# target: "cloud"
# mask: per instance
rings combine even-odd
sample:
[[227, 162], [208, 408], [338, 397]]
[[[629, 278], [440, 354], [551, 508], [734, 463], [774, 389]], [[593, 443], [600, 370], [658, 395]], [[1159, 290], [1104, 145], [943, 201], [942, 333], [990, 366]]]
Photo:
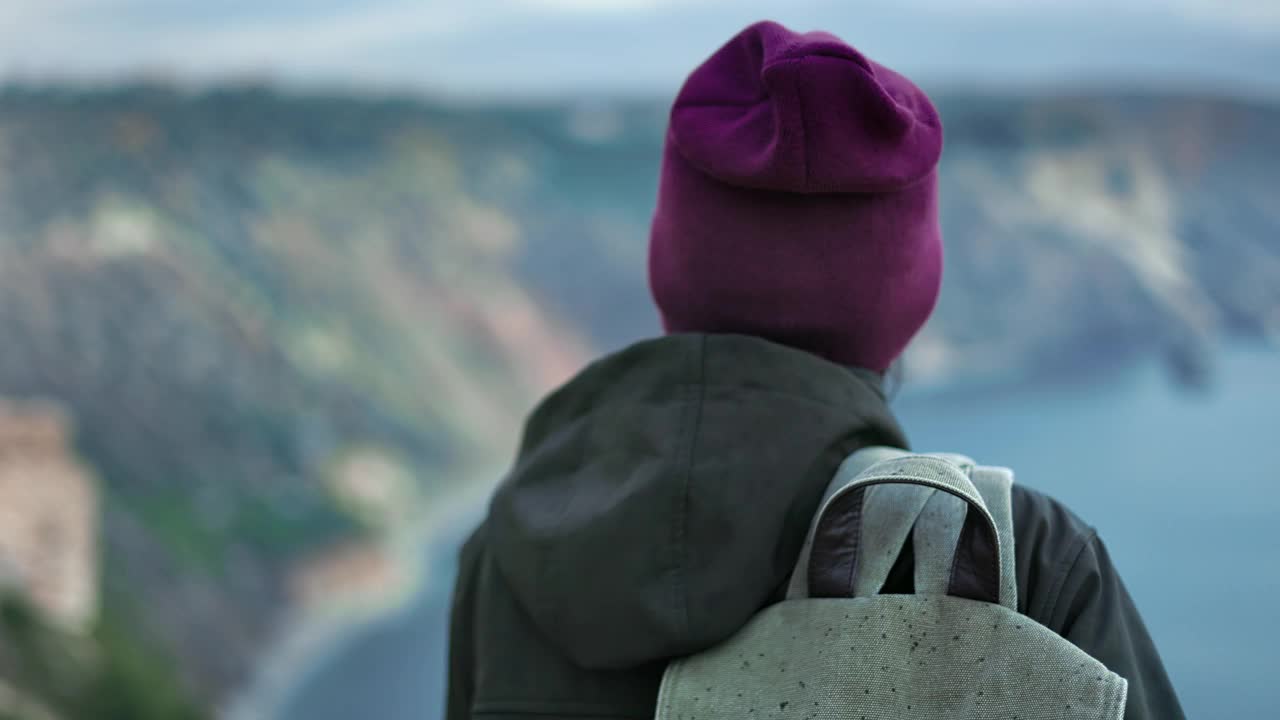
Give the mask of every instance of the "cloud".
[[69, 15], [96, 7], [117, 4], [120, 0], [46, 0], [42, 2], [29, 2], [25, 0], [16, 0], [9, 2], [0, 3], [0, 38], [34, 28], [44, 28], [56, 21]]
[[1101, 23], [1115, 12], [1147, 15], [1157, 20], [1177, 18], [1208, 28], [1227, 29], [1253, 35], [1270, 34], [1280, 39], [1280, 3], [1275, 0], [967, 0], [961, 3], [954, 0], [901, 0], [903, 5], [930, 12], [962, 17], [981, 15], [999, 16], [1049, 14], [1097, 17]]
[[1168, 5], [1169, 10], [1195, 22], [1215, 24], [1252, 35], [1270, 35], [1280, 43], [1280, 9], [1280, 3], [1273, 0], [1172, 0]]
[[352, 9], [320, 17], [284, 18], [273, 21], [238, 24], [212, 30], [190, 28], [155, 39], [155, 48], [166, 53], [189, 54], [211, 64], [232, 63], [245, 60], [270, 65], [299, 62], [322, 62], [334, 56], [408, 38], [416, 38], [424, 41], [465, 31], [477, 21], [476, 13], [454, 8], [424, 12], [421, 5], [408, 3], [363, 9]]
[[[52, 72], [62, 69], [107, 75], [131, 69], [191, 71], [196, 74], [239, 73], [327, 66], [341, 59], [382, 44], [414, 39], [429, 42], [434, 38], [466, 32], [499, 2], [480, 0], [467, 4], [453, 3], [433, 8], [403, 0], [390, 3], [346, 3], [325, 12], [255, 13], [250, 5], [241, 5], [241, 12], [212, 22], [204, 12], [192, 10], [196, 17], [175, 16], [171, 5], [163, 13], [152, 3], [122, 3], [117, 0], [60, 0], [42, 11], [0, 15], [0, 69], [6, 64]], [[103, 16], [115, 4], [121, 13]], [[161, 15], [160, 22], [149, 22], [155, 12]]]
[[905, 0], [791, 0], [784, 4], [755, 0], [220, 0], [0, 0], [0, 81], [4, 76], [113, 78], [139, 72], [202, 80], [248, 75], [327, 83], [386, 84], [477, 95], [545, 94], [609, 88], [619, 92], [666, 92], [676, 85], [691, 66], [745, 23], [767, 15], [802, 29], [822, 28], [845, 34], [866, 52], [914, 75], [985, 84], [1100, 78], [1130, 83], [1199, 81], [1263, 87], [1280, 96], [1280, 79], [1266, 68], [1280, 66], [1280, 3], [1275, 0]]
[[532, 8], [556, 11], [565, 11], [581, 13], [601, 13], [625, 11], [650, 11], [664, 7], [677, 4], [680, 0], [516, 0], [516, 4]]

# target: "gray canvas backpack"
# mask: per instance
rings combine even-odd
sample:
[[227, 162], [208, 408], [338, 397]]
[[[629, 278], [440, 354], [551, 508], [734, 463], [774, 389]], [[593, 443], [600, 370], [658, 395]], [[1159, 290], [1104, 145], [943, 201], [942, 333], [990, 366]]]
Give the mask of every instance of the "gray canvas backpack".
[[[1125, 709], [1127, 681], [1051, 630], [1017, 612], [1010, 492], [1013, 474], [1006, 469], [979, 467], [967, 457], [952, 455], [915, 455], [888, 448], [869, 448], [847, 458], [828, 487], [794, 571], [785, 600], [762, 610], [734, 636], [707, 651], [670, 663], [664, 676], [658, 701], [657, 720], [820, 720], [833, 719], [1014, 720], [1121, 720]], [[909, 536], [914, 550], [914, 594], [878, 594]]]

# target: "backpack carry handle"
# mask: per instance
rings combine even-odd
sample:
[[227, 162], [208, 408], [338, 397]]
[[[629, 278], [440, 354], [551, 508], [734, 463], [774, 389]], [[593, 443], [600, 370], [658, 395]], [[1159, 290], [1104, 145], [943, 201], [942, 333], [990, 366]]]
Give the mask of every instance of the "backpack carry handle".
[[855, 597], [854, 582], [857, 572], [863, 508], [866, 491], [875, 485], [900, 484], [921, 486], [945, 492], [967, 502], [968, 508], [955, 550], [947, 594], [997, 604], [1001, 603], [1001, 549], [996, 524], [976, 487], [959, 465], [941, 458], [914, 455], [881, 461], [862, 472], [857, 478], [831, 496], [824, 504], [815, 527], [807, 567], [808, 597]]

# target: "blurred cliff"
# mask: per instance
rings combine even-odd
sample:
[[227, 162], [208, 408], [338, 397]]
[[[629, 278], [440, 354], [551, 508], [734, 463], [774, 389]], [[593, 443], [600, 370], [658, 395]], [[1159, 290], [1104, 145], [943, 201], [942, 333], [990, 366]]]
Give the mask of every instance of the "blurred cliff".
[[[351, 591], [395, 582], [386, 538], [416, 523], [479, 469], [499, 465], [510, 455], [522, 417], [539, 395], [600, 352], [657, 331], [644, 284], [645, 235], [655, 184], [664, 114], [662, 102], [592, 102], [495, 107], [276, 92], [253, 86], [195, 93], [153, 86], [94, 89], [15, 87], [0, 92], [0, 392], [0, 548], [0, 582], [8, 591], [0, 637], [0, 718], [10, 707], [57, 717], [196, 717], [217, 709], [248, 681], [257, 661], [289, 618]], [[905, 364], [909, 383], [939, 387], [961, 380], [1009, 383], [1054, 374], [1096, 372], [1151, 352], [1166, 356], [1175, 381], [1193, 388], [1212, 381], [1212, 340], [1228, 337], [1280, 339], [1280, 177], [1269, 160], [1280, 155], [1280, 107], [1208, 97], [943, 95], [939, 99], [949, 136], [942, 174], [948, 265], [942, 305]], [[87, 715], [83, 703], [104, 693], [118, 698]]]
[[[409, 515], [509, 439], [537, 391], [569, 374], [586, 353], [573, 331], [548, 316], [513, 275], [518, 229], [503, 212], [466, 191], [450, 147], [431, 136], [433, 125], [412, 111], [334, 100], [289, 100], [251, 91], [191, 98], [163, 90], [136, 89], [98, 94], [10, 91], [0, 97], [0, 328], [7, 351], [0, 355], [0, 395], [59, 404], [75, 427], [73, 453], [101, 480], [100, 576], [101, 619], [155, 654], [157, 667], [173, 660], [179, 686], [201, 707], [214, 707], [250, 677], [257, 657], [287, 614], [307, 603], [326, 602], [343, 581], [378, 582], [380, 537], [408, 520], [387, 509], [402, 505]], [[2, 490], [38, 502], [37, 476], [8, 455], [0, 456]]]

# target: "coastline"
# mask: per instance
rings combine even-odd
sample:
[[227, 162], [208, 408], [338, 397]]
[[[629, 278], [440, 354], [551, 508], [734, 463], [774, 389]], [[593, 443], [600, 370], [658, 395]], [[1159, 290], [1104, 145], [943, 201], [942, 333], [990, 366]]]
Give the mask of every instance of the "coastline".
[[[1158, 357], [1142, 363], [1119, 384], [1062, 385], [974, 400], [951, 396], [910, 403], [902, 420], [923, 448], [958, 449], [1017, 469], [1021, 481], [1048, 492], [1078, 511], [1105, 535], [1135, 597], [1156, 598], [1145, 610], [1152, 633], [1163, 638], [1169, 670], [1184, 689], [1188, 709], [1213, 706], [1214, 699], [1230, 694], [1240, 716], [1256, 716], [1268, 704], [1264, 693], [1254, 691], [1275, 653], [1264, 643], [1247, 635], [1248, 626], [1267, 614], [1265, 582], [1246, 595], [1240, 616], [1215, 620], [1204, 630], [1188, 629], [1184, 621], [1210, 600], [1215, 588], [1239, 578], [1225, 565], [1215, 570], [1220, 580], [1185, 594], [1168, 590], [1177, 569], [1145, 549], [1155, 546], [1170, 548], [1170, 557], [1203, 551], [1203, 539], [1176, 532], [1181, 521], [1216, 522], [1217, 552], [1246, 568], [1265, 561], [1265, 553], [1242, 552], [1229, 542], [1241, 525], [1240, 507], [1232, 503], [1188, 503], [1169, 487], [1193, 488], [1205, 474], [1216, 473], [1226, 496], [1254, 498], [1248, 515], [1264, 521], [1276, 501], [1267, 481], [1274, 458], [1242, 472], [1222, 472], [1222, 460], [1239, 457], [1240, 446], [1264, 445], [1274, 424], [1275, 378], [1280, 347], [1230, 343], [1222, 349], [1220, 382], [1207, 394], [1185, 394], [1172, 384]], [[309, 664], [285, 706], [288, 720], [347, 720], [364, 716], [384, 720], [418, 720], [436, 717], [446, 633], [449, 551], [439, 546], [423, 556], [427, 586], [412, 607], [358, 630], [358, 638]], [[473, 488], [476, 502], [458, 513], [452, 501], [464, 496], [448, 492], [436, 516], [451, 533], [430, 534], [452, 547], [477, 514], [488, 482]], [[1239, 642], [1217, 648], [1212, 661], [1219, 666], [1236, 653], [1244, 653], [1257, 676], [1244, 683], [1237, 675], [1200, 673], [1204, 655], [1203, 636], [1237, 636]], [[1196, 455], [1166, 452], [1171, 439], [1176, 447], [1198, 447]], [[1088, 447], [1089, 453], [1062, 453], [1061, 447]]]
[[250, 684], [238, 692], [216, 712], [219, 720], [262, 720], [279, 717], [290, 697], [307, 679], [316, 668], [365, 627], [403, 612], [431, 588], [432, 562], [429, 551], [440, 539], [458, 533], [460, 521], [470, 521], [474, 512], [489, 494], [501, 471], [463, 473], [470, 479], [437, 498], [428, 498], [424, 508], [408, 526], [371, 543], [389, 564], [391, 571], [388, 583], [375, 589], [340, 594], [321, 603], [291, 611], [289, 619], [280, 627], [260, 658]]

